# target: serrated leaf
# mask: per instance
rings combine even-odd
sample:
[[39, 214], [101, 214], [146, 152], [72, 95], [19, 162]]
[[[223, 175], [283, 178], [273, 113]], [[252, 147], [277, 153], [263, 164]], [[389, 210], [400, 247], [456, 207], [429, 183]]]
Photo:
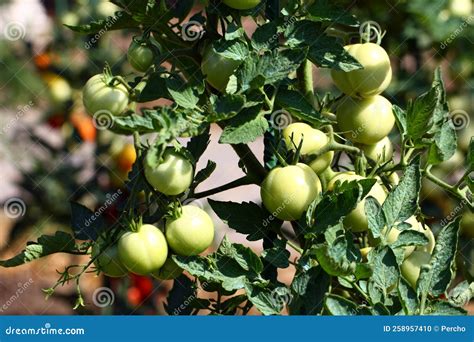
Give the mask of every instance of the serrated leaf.
[[182, 80], [176, 77], [172, 78], [166, 78], [166, 84], [167, 88], [173, 100], [180, 106], [187, 109], [194, 109], [199, 101], [199, 97], [200, 93], [204, 88], [200, 89], [195, 85], [191, 85], [186, 83]]
[[277, 24], [271, 21], [258, 27], [253, 34], [251, 43], [253, 48], [258, 51], [261, 50], [270, 50], [278, 46], [279, 38], [277, 34]]
[[409, 246], [419, 246], [426, 245], [429, 241], [425, 234], [421, 232], [410, 229], [411, 230], [406, 230], [401, 232], [396, 240], [393, 244], [389, 245], [393, 248], [397, 248]]
[[0, 260], [0, 266], [5, 267], [13, 267], [21, 265], [54, 253], [78, 253], [78, 248], [72, 235], [62, 231], [58, 231], [53, 235], [43, 235], [39, 237], [37, 242], [29, 242], [24, 250], [19, 254], [7, 260]]
[[264, 224], [270, 225], [272, 221], [268, 222], [269, 218], [263, 209], [253, 202], [244, 202], [240, 203], [230, 202], [222, 202], [208, 199], [210, 206], [220, 219], [231, 228], [242, 234], [248, 235], [247, 238], [250, 241], [255, 241], [263, 238], [267, 229], [268, 229]]
[[460, 307], [453, 306], [453, 305], [448, 302], [444, 301], [435, 301], [431, 303], [430, 304], [423, 314], [431, 315], [448, 316], [453, 316], [466, 315], [467, 311]]
[[219, 143], [226, 144], [246, 144], [254, 141], [259, 137], [264, 135], [269, 126], [267, 120], [260, 114], [261, 106], [254, 106], [256, 107], [247, 108], [241, 111], [239, 115], [229, 120], [224, 129], [219, 140]]
[[373, 302], [377, 302], [381, 298], [387, 298], [387, 289], [397, 283], [400, 276], [400, 273], [396, 257], [391, 248], [387, 247], [376, 251], [372, 255], [370, 262], [373, 263], [373, 274], [369, 282], [369, 293]]
[[248, 298], [263, 315], [276, 315], [280, 314], [285, 304], [284, 300], [284, 296], [275, 291], [268, 288], [264, 288], [247, 283], [245, 286], [245, 290]]
[[342, 297], [335, 295], [331, 294], [326, 297], [325, 306], [326, 310], [333, 316], [350, 316], [358, 314], [358, 308], [356, 303]]
[[398, 129], [399, 129], [401, 135], [404, 136], [407, 134], [407, 112], [401, 108], [396, 105], [393, 105], [392, 108], [396, 121]]
[[246, 295], [237, 295], [235, 296], [230, 298], [221, 303], [220, 307], [221, 309], [222, 314], [227, 315], [234, 315], [238, 307], [242, 304], [248, 299]]
[[455, 266], [455, 257], [457, 249], [460, 217], [458, 217], [442, 229], [437, 238], [436, 244], [430, 261], [429, 267], [421, 269], [419, 279], [417, 285], [417, 294], [428, 293], [435, 297], [439, 296], [445, 292], [455, 274], [454, 270]]
[[314, 2], [308, 9], [309, 14], [311, 19], [313, 20], [325, 22], [332, 22], [348, 26], [357, 26], [359, 23], [357, 19], [351, 12], [344, 8], [336, 6], [333, 3], [326, 0]]
[[382, 206], [382, 209], [388, 226], [391, 227], [398, 222], [402, 222], [414, 215], [418, 207], [418, 203], [419, 193], [421, 186], [420, 157], [414, 159], [412, 163], [407, 168], [400, 182], [389, 194]]
[[265, 249], [262, 253], [262, 258], [268, 262], [272, 265], [278, 268], [287, 268], [289, 265], [290, 252], [283, 246], [278, 246], [273, 248]]
[[102, 20], [94, 21], [86, 25], [73, 26], [71, 25], [63, 25], [76, 32], [84, 34], [94, 34], [100, 32], [105, 32], [115, 30], [138, 28], [141, 22], [136, 21], [131, 15], [124, 11], [118, 11], [114, 15]]
[[381, 206], [375, 198], [371, 196], [369, 196], [365, 199], [365, 203], [364, 207], [368, 222], [368, 227], [371, 232], [373, 237], [376, 238], [381, 237], [383, 229], [386, 225], [384, 216], [382, 211]]
[[331, 281], [331, 277], [318, 266], [297, 274], [296, 274], [291, 285], [293, 297], [290, 306], [292, 314], [307, 315], [315, 315], [320, 314], [323, 309], [326, 295], [329, 290]]
[[105, 227], [105, 223], [103, 217], [99, 215], [79, 203], [71, 202], [71, 225], [75, 238], [79, 240], [91, 240], [95, 241], [100, 233]]
[[321, 36], [311, 45], [308, 51], [308, 59], [316, 65], [320, 67], [343, 71], [347, 72], [355, 70], [361, 69], [362, 65], [346, 51], [335, 37]]
[[418, 298], [416, 293], [408, 282], [402, 277], [400, 277], [397, 289], [401, 304], [406, 315], [414, 315], [417, 311], [419, 304]]
[[438, 164], [445, 161], [449, 159], [453, 156], [456, 151], [457, 147], [457, 138], [456, 133], [450, 122], [446, 121], [442, 125], [440, 129], [435, 133], [433, 143], [431, 144], [428, 156], [428, 164]]
[[186, 275], [182, 274], [175, 280], [173, 284], [173, 288], [169, 291], [167, 299], [165, 303], [164, 302], [164, 307], [168, 315], [188, 315], [192, 312], [193, 308], [188, 301], [196, 298], [196, 289], [193, 283]]
[[212, 123], [230, 119], [235, 116], [244, 108], [245, 102], [245, 97], [240, 95], [236, 95], [226, 94], [227, 95], [216, 96], [211, 99], [215, 100], [212, 103], [212, 110], [207, 117], [207, 121]]
[[301, 93], [295, 90], [290, 90], [286, 88], [281, 87], [278, 91], [276, 98], [276, 103], [284, 110], [285, 110], [293, 116], [299, 119], [310, 123], [314, 125], [318, 126], [327, 121], [322, 117], [321, 113], [317, 112], [314, 108]]
[[220, 255], [222, 255], [234, 260], [246, 271], [251, 271], [256, 274], [260, 274], [263, 270], [263, 264], [261, 260], [251, 249], [240, 244], [234, 244], [229, 241], [225, 236], [217, 252]]
[[209, 128], [201, 134], [197, 136], [191, 138], [191, 140], [187, 143], [186, 148], [187, 151], [192, 155], [195, 162], [197, 163], [207, 148], [210, 142], [210, 137]]

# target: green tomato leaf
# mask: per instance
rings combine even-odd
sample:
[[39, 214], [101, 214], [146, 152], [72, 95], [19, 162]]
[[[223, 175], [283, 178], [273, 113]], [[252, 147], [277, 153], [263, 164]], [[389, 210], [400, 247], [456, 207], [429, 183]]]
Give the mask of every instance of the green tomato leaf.
[[214, 161], [208, 160], [206, 167], [197, 172], [193, 180], [193, 184], [192, 184], [191, 188], [194, 189], [201, 183], [208, 179], [212, 174], [215, 170], [217, 165]]
[[368, 227], [372, 234], [375, 239], [381, 236], [383, 229], [386, 225], [385, 218], [381, 209], [381, 206], [375, 198], [369, 195], [365, 200], [365, 212], [367, 217], [368, 223]]
[[211, 98], [212, 105], [211, 110], [207, 117], [207, 121], [212, 123], [230, 119], [235, 116], [244, 108], [245, 104], [245, 97], [240, 95], [235, 95], [225, 94], [227, 95], [217, 96], [213, 95]]
[[278, 287], [277, 289], [273, 290], [267, 287], [262, 287], [247, 283], [245, 286], [245, 290], [248, 298], [253, 305], [264, 315], [276, 315], [280, 314], [283, 309], [285, 302], [289, 296], [289, 289], [282, 287]]
[[382, 209], [388, 226], [391, 227], [398, 222], [402, 222], [414, 215], [417, 210], [418, 206], [419, 193], [421, 186], [420, 157], [414, 159], [412, 163], [407, 168], [400, 182], [389, 194], [382, 206]]
[[337, 316], [350, 316], [357, 315], [359, 311], [357, 304], [349, 300], [337, 295], [330, 294], [326, 297], [325, 304], [325, 308], [330, 315]]
[[461, 217], [458, 217], [442, 229], [437, 238], [436, 244], [430, 261], [429, 267], [423, 267], [420, 272], [420, 276], [417, 285], [417, 292], [420, 296], [424, 293], [428, 293], [433, 296], [437, 297], [445, 293], [455, 274], [455, 256], [457, 251], [459, 227]]
[[24, 250], [19, 254], [7, 260], [0, 260], [0, 266], [5, 267], [13, 267], [21, 265], [55, 253], [79, 253], [81, 252], [72, 235], [62, 231], [58, 231], [53, 235], [43, 235], [39, 237], [37, 242], [29, 242]]
[[71, 226], [73, 230], [74, 237], [79, 240], [91, 240], [95, 241], [100, 233], [106, 226], [103, 217], [97, 213], [92, 211], [86, 207], [80, 204], [75, 202], [71, 202]]
[[412, 315], [416, 314], [419, 304], [418, 298], [416, 293], [408, 282], [402, 277], [400, 277], [397, 289], [399, 298], [403, 308], [405, 315]]
[[[289, 265], [290, 252], [285, 248], [287, 243], [283, 240], [281, 244], [272, 248], [266, 249], [261, 254], [262, 258], [272, 265], [278, 268], [287, 268]], [[279, 241], [281, 240], [276, 240]]]
[[252, 202], [244, 202], [240, 203], [230, 202], [222, 202], [208, 199], [210, 206], [220, 219], [231, 228], [242, 234], [248, 235], [246, 240], [253, 241], [262, 239], [269, 227], [277, 223], [273, 220], [273, 216], [269, 215], [258, 205]]
[[261, 260], [251, 249], [240, 244], [232, 244], [225, 236], [217, 252], [217, 254], [228, 257], [234, 260], [246, 271], [252, 271], [256, 274], [260, 274], [263, 270], [263, 264]]
[[292, 314], [305, 315], [316, 315], [322, 312], [326, 295], [329, 291], [331, 280], [331, 278], [321, 267], [317, 266], [296, 274], [291, 285], [292, 295], [292, 299], [290, 303], [290, 311]]
[[272, 50], [278, 46], [279, 38], [277, 28], [277, 24], [271, 20], [270, 22], [258, 27], [252, 36], [252, 40], [251, 43], [253, 48], [258, 51]]
[[465, 310], [461, 307], [454, 306], [454, 305], [448, 302], [444, 301], [434, 301], [429, 304], [425, 310], [424, 314], [428, 315], [451, 316], [467, 315], [467, 311]]
[[381, 298], [388, 298], [387, 289], [389, 288], [397, 283], [400, 276], [400, 273], [396, 257], [391, 248], [385, 247], [386, 248], [374, 250], [376, 251], [371, 254], [371, 260], [369, 260], [373, 265], [373, 274], [369, 282], [369, 295], [374, 303], [381, 301]]
[[226, 300], [222, 302], [220, 306], [222, 314], [225, 315], [235, 315], [239, 306], [248, 300], [247, 296], [242, 294], [243, 295], [237, 295]]
[[[286, 88], [281, 87], [278, 91], [276, 98], [276, 103], [284, 110], [285, 110], [293, 116], [299, 119], [310, 123], [314, 125], [319, 126], [328, 121], [322, 117], [321, 113], [317, 112], [314, 108], [302, 94], [298, 91], [294, 90], [290, 90]], [[291, 122], [291, 117], [288, 116], [287, 120]], [[274, 112], [273, 116], [277, 116], [277, 112]], [[281, 112], [281, 115], [284, 115], [284, 112]]]
[[398, 237], [396, 241], [392, 244], [390, 246], [395, 249], [395, 248], [399, 248], [409, 246], [419, 246], [426, 245], [429, 241], [425, 234], [421, 232], [413, 230], [409, 229], [411, 230], [406, 230], [401, 232]]
[[250, 142], [255, 141], [258, 137], [263, 136], [265, 132], [269, 127], [268, 122], [260, 113], [261, 109], [261, 105], [242, 110], [239, 115], [229, 120], [224, 129], [219, 140], [219, 143], [226, 144], [246, 144]]
[[[169, 291], [167, 299], [164, 305], [165, 310], [170, 316], [185, 315], [189, 315], [193, 310], [193, 306], [189, 304], [185, 305], [184, 301], [189, 299], [193, 300], [197, 298], [196, 292], [196, 288], [191, 280], [185, 275], [181, 274], [173, 283], [173, 288]], [[202, 307], [204, 309], [208, 307]]]
[[[133, 16], [124, 11], [118, 11], [120, 12], [115, 12], [114, 16], [111, 16], [106, 19], [91, 22], [86, 25], [73, 26], [64, 24], [63, 25], [76, 32], [84, 34], [92, 34], [109, 31], [116, 30], [139, 28], [140, 22], [136, 20]], [[94, 42], [90, 41], [86, 43], [86, 48], [90, 48]]]
[[407, 112], [401, 108], [396, 105], [393, 105], [392, 108], [396, 121], [397, 125], [398, 128], [402, 137], [405, 137], [407, 133]]
[[468, 170], [474, 170], [474, 138], [471, 138], [468, 149], [467, 160], [467, 164]]
[[166, 79], [166, 85], [171, 96], [177, 105], [187, 109], [195, 109], [199, 100], [199, 95], [203, 93], [204, 88], [201, 83], [201, 87], [197, 87], [196, 85], [186, 84], [182, 79], [175, 77]]
[[430, 148], [428, 158], [428, 164], [438, 164], [445, 161], [449, 159], [453, 156], [456, 151], [457, 147], [457, 138], [456, 133], [452, 125], [448, 120], [442, 124], [441, 129], [436, 132], [434, 136], [434, 140]]
[[170, 99], [172, 98], [168, 91], [167, 86], [167, 79], [163, 77], [163, 73], [153, 72], [148, 77], [145, 82], [139, 83], [135, 88], [138, 92], [136, 100], [137, 102], [141, 103], [153, 101], [161, 98]]
[[348, 53], [346, 51], [336, 38], [325, 36], [320, 36], [310, 47], [308, 53], [308, 59], [317, 66], [324, 68], [330, 68], [335, 70], [339, 70], [347, 72], [355, 70], [362, 69], [362, 65], [353, 57]]
[[310, 5], [308, 9], [308, 13], [310, 14], [310, 19], [317, 21], [326, 22], [331, 22], [354, 27], [358, 26], [359, 22], [358, 22], [357, 18], [344, 8], [334, 5], [334, 3], [326, 0], [317, 1]]
[[186, 148], [193, 157], [193, 158], [196, 164], [197, 163], [207, 148], [210, 142], [210, 128], [207, 128], [203, 133], [197, 136], [192, 137], [190, 141], [187, 143]]

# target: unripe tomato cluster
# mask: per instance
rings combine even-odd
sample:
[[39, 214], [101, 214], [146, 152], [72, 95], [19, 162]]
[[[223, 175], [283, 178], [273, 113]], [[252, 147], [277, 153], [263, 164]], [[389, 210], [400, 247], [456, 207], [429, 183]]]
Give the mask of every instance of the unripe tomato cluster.
[[[171, 214], [165, 218], [165, 233], [154, 225], [148, 224], [134, 223], [130, 225], [130, 230], [121, 234], [116, 243], [105, 243], [104, 238], [99, 238], [93, 246], [92, 257], [98, 269], [110, 277], [122, 277], [129, 272], [140, 275], [151, 275], [162, 280], [175, 278], [183, 272], [171, 257], [172, 254], [184, 256], [191, 256], [200, 254], [210, 247], [214, 238], [214, 225], [212, 219], [204, 210], [192, 205], [185, 205], [173, 210]], [[160, 157], [159, 149], [150, 146], [143, 161], [145, 177], [152, 188], [166, 195], [173, 196], [181, 194], [187, 190], [193, 181], [194, 173], [194, 168], [190, 161], [173, 148], [167, 147]]]

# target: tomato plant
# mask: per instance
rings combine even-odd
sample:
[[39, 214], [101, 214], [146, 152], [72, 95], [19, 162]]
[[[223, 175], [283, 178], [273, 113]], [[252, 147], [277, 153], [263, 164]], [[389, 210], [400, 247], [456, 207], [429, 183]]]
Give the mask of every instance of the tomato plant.
[[146, 72], [153, 62], [154, 58], [154, 54], [152, 48], [149, 47], [146, 42], [135, 41], [135, 38], [131, 44], [127, 52], [127, 59], [131, 66], [136, 70], [142, 72]]
[[[0, 262], [1, 266], [12, 267], [56, 252], [91, 256], [87, 266], [69, 265], [47, 294], [52, 295], [58, 286], [73, 280], [79, 292], [77, 306], [83, 305], [80, 289], [81, 276], [96, 264], [98, 271], [110, 276], [122, 275], [123, 268], [111, 269], [110, 260], [119, 260], [129, 273], [141, 275], [152, 284], [175, 278], [166, 309], [170, 315], [190, 297], [197, 299], [186, 305], [185, 313], [246, 314], [253, 308], [266, 315], [288, 314], [366, 315], [465, 314], [464, 309], [450, 301], [450, 290], [463, 288], [452, 280], [465, 275], [455, 273], [461, 209], [436, 225], [420, 199], [421, 182], [428, 182], [446, 193], [465, 211], [473, 212], [474, 141], [464, 142], [465, 168], [456, 181], [442, 178], [440, 171], [457, 152], [457, 137], [440, 68], [435, 68], [431, 87], [423, 83], [424, 93], [408, 92], [414, 98], [405, 103], [405, 93], [399, 93], [400, 83], [393, 84], [391, 62], [399, 58], [390, 46], [382, 47], [384, 34], [376, 27], [369, 36], [357, 18], [329, 2], [227, 0], [220, 2], [181, 2], [159, 1], [137, 2], [120, 11], [120, 20], [70, 27], [76, 32], [92, 35], [104, 31], [134, 29], [160, 45], [160, 51], [142, 51], [132, 43], [129, 62], [139, 72], [132, 75], [113, 75], [109, 67], [83, 84], [83, 105], [92, 117], [103, 110], [112, 116], [107, 133], [134, 139], [115, 161], [125, 176], [123, 197], [113, 221], [97, 220], [98, 214], [77, 203], [72, 203], [72, 231], [42, 236], [19, 256]], [[240, 160], [217, 168], [218, 157], [207, 147], [216, 142], [227, 145]], [[247, 185], [261, 194], [256, 198], [236, 203], [226, 191]], [[324, 82], [313, 78], [314, 68], [327, 69], [341, 95], [329, 92]], [[233, 167], [243, 175], [224, 184], [214, 184]], [[140, 306], [136, 285], [129, 290], [130, 300]], [[133, 63], [134, 57], [142, 58], [146, 68]], [[189, 203], [202, 200], [202, 209]], [[256, 30], [250, 30], [243, 23], [251, 22]], [[204, 290], [209, 297], [199, 298]], [[281, 271], [288, 275], [282, 282]], [[462, 225], [471, 225], [467, 217]]]

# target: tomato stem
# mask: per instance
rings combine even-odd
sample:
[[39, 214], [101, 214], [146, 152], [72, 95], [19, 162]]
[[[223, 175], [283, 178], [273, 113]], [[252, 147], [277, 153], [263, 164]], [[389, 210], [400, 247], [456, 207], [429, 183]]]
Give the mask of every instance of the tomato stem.
[[312, 64], [309, 60], [305, 60], [300, 66], [297, 70], [297, 79], [299, 80], [299, 84], [300, 88], [308, 102], [309, 102], [314, 109], [317, 109], [316, 103], [317, 103], [314, 93], [313, 78], [313, 73]]
[[235, 188], [246, 185], [253, 184], [253, 182], [252, 178], [247, 175], [230, 182], [215, 188], [201, 192], [195, 193], [193, 197], [193, 198], [197, 199], [206, 197], [222, 192]]

